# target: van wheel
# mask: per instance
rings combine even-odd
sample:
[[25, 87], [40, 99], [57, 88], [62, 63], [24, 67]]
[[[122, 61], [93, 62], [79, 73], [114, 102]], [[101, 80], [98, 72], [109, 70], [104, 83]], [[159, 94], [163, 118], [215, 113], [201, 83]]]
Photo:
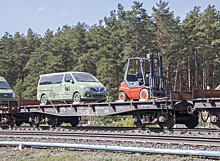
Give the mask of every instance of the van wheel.
[[42, 105], [46, 105], [48, 102], [47, 96], [44, 94], [41, 96], [41, 103]]
[[80, 93], [76, 92], [75, 94], [74, 92], [73, 98], [73, 102], [81, 102], [81, 97]]

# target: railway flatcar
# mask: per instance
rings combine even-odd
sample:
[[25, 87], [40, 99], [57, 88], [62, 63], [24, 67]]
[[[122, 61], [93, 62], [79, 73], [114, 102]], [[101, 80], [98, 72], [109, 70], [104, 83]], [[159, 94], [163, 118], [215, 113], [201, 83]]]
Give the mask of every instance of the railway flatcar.
[[[68, 102], [64, 101], [55, 102], [56, 100], [45, 103], [35, 100], [8, 101], [8, 104], [0, 107], [0, 124], [6, 126], [12, 127], [16, 124], [18, 126], [25, 122], [37, 128], [42, 124], [47, 123], [51, 127], [55, 128], [64, 122], [69, 123], [73, 126], [77, 126], [81, 117], [85, 116], [89, 117], [100, 116], [129, 115], [132, 115], [134, 123], [137, 127], [142, 128], [148, 125], [158, 125], [162, 128], [170, 129], [176, 124], [185, 124], [187, 128], [195, 128], [199, 122], [199, 114], [205, 112], [209, 113], [210, 120], [212, 124], [216, 129], [220, 129], [220, 90], [200, 90], [196, 89], [187, 92], [183, 91], [174, 91], [168, 92], [166, 79], [162, 73], [162, 59], [161, 55], [148, 54], [146, 59], [138, 58], [129, 59], [126, 68], [124, 79], [119, 90], [119, 101], [115, 102], [90, 102], [72, 101]], [[130, 71], [138, 73], [129, 73], [130, 69], [130, 60], [134, 60], [135, 68]], [[147, 61], [146, 65], [144, 65], [144, 61]]]

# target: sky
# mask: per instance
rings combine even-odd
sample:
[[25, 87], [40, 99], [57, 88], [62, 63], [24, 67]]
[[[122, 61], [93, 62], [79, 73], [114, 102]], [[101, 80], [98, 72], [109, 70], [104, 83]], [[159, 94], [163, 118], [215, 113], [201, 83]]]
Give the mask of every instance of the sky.
[[[113, 10], [117, 10], [117, 6], [119, 3], [123, 5], [125, 11], [130, 10], [134, 0], [0, 0], [0, 38], [7, 32], [13, 35], [17, 32], [22, 33], [26, 35], [29, 28], [33, 29], [33, 32], [44, 36], [47, 29], [49, 29], [56, 32], [59, 27], [66, 25], [71, 26], [75, 26], [78, 22], [85, 23], [91, 26], [100, 22], [98, 21], [102, 19], [106, 16], [110, 16], [110, 12]], [[215, 5], [215, 7], [219, 12], [220, 8], [220, 0], [162, 0], [170, 3], [168, 6], [174, 13], [174, 17], [178, 16], [182, 19], [186, 18], [186, 14], [190, 12], [196, 6], [200, 6], [203, 12], [209, 5]], [[152, 12], [152, 7], [159, 3], [159, 0], [139, 0], [140, 3], [141, 1], [149, 16]]]

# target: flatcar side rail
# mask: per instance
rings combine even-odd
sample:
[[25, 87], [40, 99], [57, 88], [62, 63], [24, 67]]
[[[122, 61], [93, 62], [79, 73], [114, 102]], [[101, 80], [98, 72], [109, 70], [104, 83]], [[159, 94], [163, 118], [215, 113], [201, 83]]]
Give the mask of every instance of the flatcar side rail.
[[148, 111], [162, 110], [167, 109], [172, 109], [172, 105], [171, 107], [172, 101], [170, 100], [158, 100], [154, 99], [156, 100], [139, 101], [123, 102], [113, 102], [91, 103], [64, 103], [43, 105], [37, 104], [39, 105], [28, 105], [25, 101], [23, 106], [21, 103], [18, 107], [19, 111], [19, 113], [29, 113], [33, 112], [37, 113], [41, 113], [60, 116], [104, 116], [108, 115], [125, 114], [132, 113], [132, 112], [141, 110]]
[[220, 98], [220, 90], [204, 90], [194, 89], [192, 93], [192, 98], [194, 99], [198, 99], [205, 98], [203, 99], [212, 98]]
[[193, 92], [193, 102], [195, 110], [200, 110], [213, 109], [220, 110], [220, 90], [202, 90], [194, 89]]

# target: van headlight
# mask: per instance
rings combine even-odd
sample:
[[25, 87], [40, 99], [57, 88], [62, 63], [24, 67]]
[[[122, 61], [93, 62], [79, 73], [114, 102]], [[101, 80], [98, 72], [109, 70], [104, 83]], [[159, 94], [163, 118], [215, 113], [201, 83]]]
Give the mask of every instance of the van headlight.
[[87, 87], [82, 85], [80, 86], [82, 90], [87, 91], [91, 90]]
[[15, 92], [13, 92], [12, 97], [15, 98], [16, 98]]

